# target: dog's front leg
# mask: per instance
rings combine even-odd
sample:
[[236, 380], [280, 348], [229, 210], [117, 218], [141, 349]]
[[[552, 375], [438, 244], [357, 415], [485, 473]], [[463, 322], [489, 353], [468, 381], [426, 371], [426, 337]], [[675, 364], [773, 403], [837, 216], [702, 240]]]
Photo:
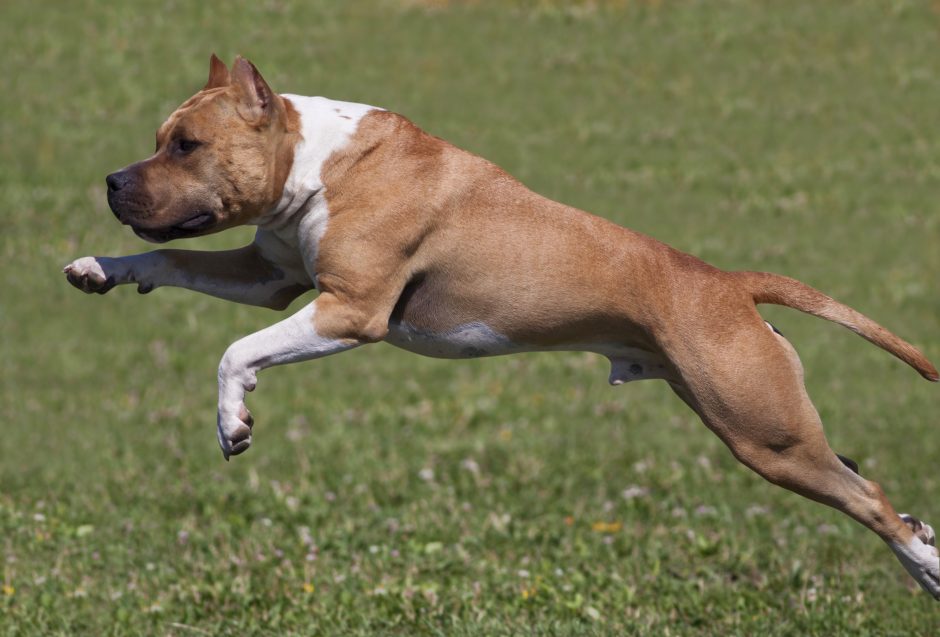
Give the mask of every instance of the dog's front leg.
[[122, 257], [85, 257], [75, 260], [63, 269], [71, 285], [85, 292], [103, 294], [118, 285], [136, 283], [140, 292], [145, 293], [162, 286], [182, 287], [232, 301], [283, 310], [294, 298], [313, 287], [309, 279], [305, 281], [302, 273], [291, 273], [276, 264], [256, 242], [240, 249], [212, 252], [180, 250], [162, 250]]
[[[288, 318], [236, 341], [225, 352], [219, 367], [218, 440], [225, 458], [241, 453], [250, 446], [253, 419], [244, 402], [245, 393], [254, 390], [256, 383], [256, 373], [268, 367], [317, 358], [347, 350], [374, 339], [364, 339], [353, 336], [328, 336], [324, 332], [332, 331], [326, 325], [335, 324], [335, 311], [330, 304], [331, 295], [325, 294]], [[356, 334], [353, 328], [345, 334]]]

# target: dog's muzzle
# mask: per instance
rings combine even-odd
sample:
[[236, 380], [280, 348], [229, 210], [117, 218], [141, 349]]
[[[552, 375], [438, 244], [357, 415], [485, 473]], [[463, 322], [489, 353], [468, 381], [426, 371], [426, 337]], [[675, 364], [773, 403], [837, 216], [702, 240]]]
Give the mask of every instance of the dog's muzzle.
[[123, 223], [129, 223], [128, 214], [129, 209], [139, 208], [141, 203], [134, 194], [137, 189], [137, 178], [131, 171], [123, 170], [110, 174], [106, 178], [108, 204], [114, 215]]
[[137, 236], [150, 242], [163, 243], [178, 238], [193, 236], [211, 228], [218, 220], [215, 214], [208, 210], [198, 210], [178, 223], [161, 227], [147, 227], [139, 223], [138, 218], [150, 216], [145, 212], [151, 208], [147, 201], [142, 201], [138, 193], [139, 189], [138, 177], [133, 171], [125, 169], [111, 174], [106, 177], [108, 203], [113, 213], [120, 222], [131, 227]]

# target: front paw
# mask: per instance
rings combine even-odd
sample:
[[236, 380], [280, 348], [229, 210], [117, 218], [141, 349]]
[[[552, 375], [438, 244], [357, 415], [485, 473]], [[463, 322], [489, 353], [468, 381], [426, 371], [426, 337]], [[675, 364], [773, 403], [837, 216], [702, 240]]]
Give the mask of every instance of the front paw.
[[230, 456], [241, 454], [249, 448], [252, 439], [251, 434], [254, 420], [244, 403], [240, 402], [235, 410], [220, 409], [218, 414], [217, 427], [218, 440], [224, 457], [227, 461]]
[[93, 293], [104, 294], [116, 285], [115, 277], [106, 273], [99, 259], [92, 257], [83, 257], [72, 262], [63, 269], [68, 281], [75, 287], [88, 294]]

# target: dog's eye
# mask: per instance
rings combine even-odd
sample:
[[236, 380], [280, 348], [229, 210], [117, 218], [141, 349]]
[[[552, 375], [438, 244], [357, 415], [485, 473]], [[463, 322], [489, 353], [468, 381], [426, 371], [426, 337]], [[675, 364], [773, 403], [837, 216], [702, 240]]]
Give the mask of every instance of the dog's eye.
[[178, 151], [182, 154], [188, 154], [192, 152], [202, 144], [198, 141], [187, 139], [179, 139], [177, 142], [177, 147]]

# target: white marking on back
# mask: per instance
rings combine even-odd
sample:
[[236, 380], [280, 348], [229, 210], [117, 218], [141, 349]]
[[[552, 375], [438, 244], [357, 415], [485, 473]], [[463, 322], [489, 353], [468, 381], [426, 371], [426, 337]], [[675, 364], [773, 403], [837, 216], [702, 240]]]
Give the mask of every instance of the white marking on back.
[[295, 149], [292, 168], [285, 182], [282, 196], [276, 207], [255, 222], [262, 230], [272, 232], [301, 251], [310, 276], [316, 284], [314, 268], [320, 240], [325, 232], [329, 215], [322, 177], [323, 166], [332, 154], [344, 148], [355, 133], [362, 118], [372, 110], [383, 110], [369, 105], [332, 100], [321, 97], [309, 97], [286, 94], [282, 96], [291, 103], [299, 114], [302, 139]]

